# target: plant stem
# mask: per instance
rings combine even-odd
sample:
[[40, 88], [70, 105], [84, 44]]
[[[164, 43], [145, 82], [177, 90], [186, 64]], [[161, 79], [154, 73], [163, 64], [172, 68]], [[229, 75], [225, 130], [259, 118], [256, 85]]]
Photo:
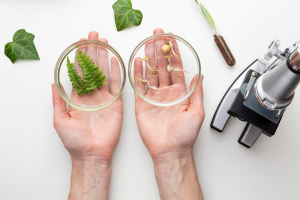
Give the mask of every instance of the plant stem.
[[213, 30], [215, 35], [219, 35], [217, 30], [213, 19], [208, 11], [203, 5], [204, 4], [199, 3], [198, 0], [195, 0], [196, 4], [199, 6], [202, 13], [205, 18], [210, 25]]

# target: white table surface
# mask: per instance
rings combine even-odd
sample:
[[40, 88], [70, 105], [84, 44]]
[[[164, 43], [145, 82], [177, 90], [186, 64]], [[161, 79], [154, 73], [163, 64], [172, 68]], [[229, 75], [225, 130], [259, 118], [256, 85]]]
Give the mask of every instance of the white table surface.
[[[69, 189], [71, 164], [69, 155], [62, 144], [52, 125], [52, 110], [51, 88], [54, 68], [57, 58], [65, 47], [88, 34], [92, 30], [98, 31], [101, 37], [106, 37], [111, 45], [116, 48], [127, 65], [131, 53], [136, 44], [151, 34], [154, 28], [159, 27], [179, 35], [191, 42], [200, 56], [203, 74], [205, 75], [204, 84], [206, 117], [194, 149], [196, 163], [201, 185], [206, 199], [211, 200], [296, 200], [300, 199], [300, 136], [298, 127], [300, 115], [300, 92], [296, 93], [295, 100], [287, 110], [275, 136], [271, 138], [262, 135], [252, 149], [247, 149], [236, 142], [245, 124], [235, 119], [230, 120], [224, 132], [220, 134], [209, 127], [214, 112], [225, 92], [232, 82], [252, 61], [263, 56], [267, 47], [273, 39], [282, 40], [282, 50], [300, 39], [299, 0], [280, 1], [276, 0], [253, 0], [249, 1], [233, 0], [203, 0], [206, 6], [214, 18], [219, 29], [229, 45], [237, 60], [236, 66], [232, 68], [226, 67], [213, 42], [212, 33], [202, 17], [195, 8], [192, 0], [133, 0], [133, 6], [143, 12], [144, 18], [141, 26], [117, 32], [115, 27], [112, 6], [115, 0], [90, 0], [86, 1], [72, 0], [0, 0], [0, 46], [3, 50], [0, 54], [0, 113], [0, 200], [63, 200], [67, 199]], [[160, 198], [154, 176], [152, 161], [140, 138], [135, 119], [133, 90], [127, 80], [123, 95], [125, 111], [121, 138], [114, 155], [110, 196], [112, 200], [155, 200]], [[13, 65], [3, 52], [5, 44], [11, 41], [14, 32], [22, 28], [36, 35], [35, 42], [41, 61], [19, 61]]]

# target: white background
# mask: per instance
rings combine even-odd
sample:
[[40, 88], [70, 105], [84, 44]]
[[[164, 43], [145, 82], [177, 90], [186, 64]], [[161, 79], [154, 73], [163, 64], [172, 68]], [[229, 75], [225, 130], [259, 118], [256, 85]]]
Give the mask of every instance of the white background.
[[[271, 138], [262, 135], [252, 149], [247, 149], [236, 142], [245, 124], [235, 119], [230, 120], [224, 132], [220, 134], [210, 128], [210, 122], [221, 98], [234, 79], [254, 60], [261, 57], [272, 40], [277, 38], [282, 41], [282, 50], [300, 39], [299, 0], [278, 1], [274, 0], [253, 0], [249, 1], [235, 0], [204, 0], [204, 3], [214, 18], [219, 29], [226, 40], [237, 60], [236, 66], [232, 68], [226, 67], [213, 42], [212, 32], [194, 5], [193, 0], [133, 0], [133, 8], [142, 10], [144, 17], [141, 26], [117, 32], [115, 27], [112, 6], [115, 0], [0, 0], [0, 46], [3, 52], [6, 43], [10, 42], [15, 31], [22, 28], [36, 35], [35, 42], [41, 61], [18, 61], [13, 65], [4, 53], [0, 53], [0, 176], [0, 200], [67, 200], [69, 188], [71, 165], [69, 154], [64, 148], [52, 125], [52, 110], [51, 87], [55, 63], [61, 52], [70, 44], [88, 35], [89, 31], [96, 30], [119, 52], [127, 65], [132, 49], [144, 38], [151, 35], [154, 28], [159, 27], [179, 35], [184, 38], [194, 46], [200, 57], [202, 65], [202, 71], [205, 76], [204, 82], [206, 117], [194, 149], [196, 163], [201, 185], [206, 199], [211, 200], [284, 200], [300, 200], [300, 137], [299, 130], [300, 92], [297, 92], [294, 101], [287, 111], [275, 136]], [[121, 139], [115, 153], [113, 163], [113, 173], [110, 194], [111, 200], [157, 200], [159, 196], [154, 176], [152, 161], [140, 138], [135, 120], [133, 91], [128, 80], [123, 95], [125, 110]]]

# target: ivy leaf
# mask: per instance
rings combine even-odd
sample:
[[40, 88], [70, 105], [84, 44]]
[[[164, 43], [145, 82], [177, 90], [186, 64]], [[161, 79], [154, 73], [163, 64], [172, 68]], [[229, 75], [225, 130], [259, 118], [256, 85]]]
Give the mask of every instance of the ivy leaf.
[[26, 32], [25, 29], [20, 29], [14, 34], [13, 38], [13, 42], [10, 42], [5, 45], [5, 55], [10, 59], [12, 63], [16, 63], [14, 62], [19, 59], [23, 59], [40, 60], [38, 53], [35, 46], [33, 42], [35, 35]]
[[126, 28], [134, 25], [137, 26], [141, 24], [143, 17], [143, 15], [141, 11], [132, 9], [132, 5], [131, 0], [117, 0], [113, 5], [114, 14], [117, 31], [120, 31]]
[[207, 21], [215, 32], [217, 35], [217, 32], [215, 24], [213, 19], [210, 14], [204, 6], [196, 0], [195, 1], [198, 5], [200, 8], [202, 13]]

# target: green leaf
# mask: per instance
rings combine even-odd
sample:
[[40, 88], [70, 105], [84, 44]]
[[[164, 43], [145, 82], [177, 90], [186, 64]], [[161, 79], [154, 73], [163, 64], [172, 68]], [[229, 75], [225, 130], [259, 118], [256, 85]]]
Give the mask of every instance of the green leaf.
[[99, 88], [105, 84], [104, 80], [106, 79], [106, 76], [104, 76], [101, 69], [91, 61], [94, 61], [88, 56], [86, 54], [79, 50], [77, 55], [76, 58], [79, 65], [82, 68], [83, 72], [83, 80], [78, 74], [75, 68], [74, 67], [73, 63], [69, 63], [71, 62], [67, 56], [67, 61], [68, 75], [75, 91], [77, 91], [78, 95], [89, 94], [93, 93], [96, 88]]
[[210, 14], [204, 6], [196, 0], [195, 1], [198, 5], [200, 8], [202, 12], [202, 13], [207, 21], [213, 29], [217, 35], [217, 32], [215, 24], [213, 19]]
[[19, 59], [23, 59], [40, 60], [38, 53], [35, 46], [33, 42], [35, 35], [26, 32], [25, 29], [20, 29], [14, 34], [13, 38], [13, 42], [10, 42], [5, 45], [5, 55], [10, 59], [12, 63], [16, 63], [14, 62]]
[[137, 26], [141, 24], [143, 17], [143, 15], [141, 11], [132, 9], [132, 5], [131, 0], [117, 0], [113, 5], [114, 14], [117, 31], [120, 31], [126, 28], [134, 25]]
[[74, 67], [73, 63], [70, 63], [69, 57], [67, 57], [67, 61], [68, 75], [73, 86], [74, 90], [78, 92], [78, 95], [83, 95], [85, 93], [86, 89], [85, 83], [84, 82], [78, 74], [78, 73]]

